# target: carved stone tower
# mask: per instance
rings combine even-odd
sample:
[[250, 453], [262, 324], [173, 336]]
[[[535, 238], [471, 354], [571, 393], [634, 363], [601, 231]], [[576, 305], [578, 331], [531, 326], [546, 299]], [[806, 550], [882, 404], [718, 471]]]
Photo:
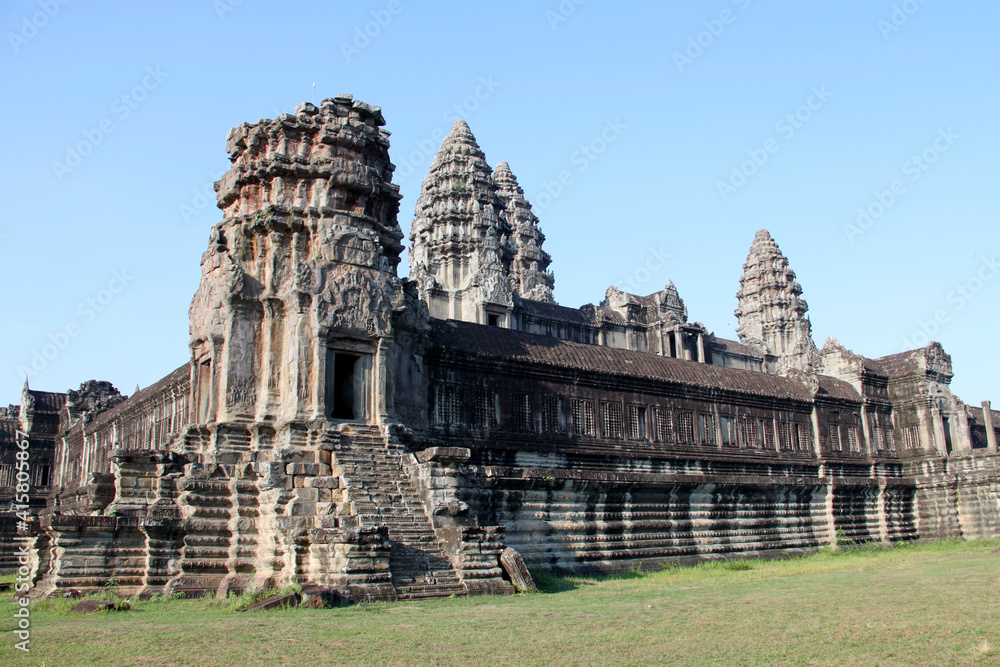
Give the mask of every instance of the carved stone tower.
[[739, 325], [737, 332], [742, 343], [764, 347], [778, 359], [778, 369], [794, 369], [810, 371], [817, 360], [818, 351], [811, 337], [811, 323], [806, 315], [807, 303], [801, 297], [802, 291], [794, 272], [767, 230], [759, 230], [751, 247], [740, 282], [741, 287], [737, 294], [738, 306], [735, 312]]
[[422, 191], [417, 203], [411, 235], [411, 279], [417, 281], [422, 297], [428, 302], [431, 316], [510, 327], [517, 292], [509, 274], [514, 256], [511, 231], [492, 171], [467, 124], [459, 119], [443, 143], [422, 186]]
[[554, 276], [547, 271], [552, 259], [550, 255], [541, 248], [545, 238], [539, 227], [539, 219], [532, 213], [531, 207], [507, 162], [503, 161], [496, 166], [493, 176], [498, 188], [498, 192], [505, 205], [507, 219], [511, 226], [514, 244], [514, 256], [511, 268], [512, 278], [519, 295], [523, 298], [550, 303], [555, 303], [553, 296]]
[[294, 114], [236, 127], [226, 139], [232, 167], [216, 185], [224, 220], [213, 228], [209, 247], [202, 259], [202, 281], [190, 307], [193, 422], [276, 421], [327, 419], [376, 422], [390, 410], [392, 381], [386, 355], [393, 334], [392, 311], [401, 309], [404, 298], [395, 270], [400, 260], [402, 234], [397, 223], [399, 195], [388, 156], [388, 135], [380, 109], [354, 100], [348, 95], [325, 100], [318, 106], [301, 104]]

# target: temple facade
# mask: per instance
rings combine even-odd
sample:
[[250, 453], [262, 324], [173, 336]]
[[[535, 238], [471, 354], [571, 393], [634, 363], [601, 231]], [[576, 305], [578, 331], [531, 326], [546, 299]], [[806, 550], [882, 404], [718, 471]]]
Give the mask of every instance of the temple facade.
[[[950, 391], [951, 363], [940, 343], [874, 360], [830, 340], [817, 348], [796, 274], [767, 230], [754, 237], [737, 294], [738, 341], [723, 339], [693, 321], [674, 283], [646, 296], [609, 288], [598, 306], [562, 307], [553, 298], [554, 279], [539, 222], [507, 162], [491, 167], [466, 122], [458, 121], [435, 157], [415, 206], [407, 278], [398, 277], [403, 235], [381, 109], [340, 95], [274, 119], [238, 126], [226, 138], [232, 167], [215, 186], [223, 219], [212, 228], [191, 310], [188, 361], [160, 381], [125, 398], [107, 382], [90, 381], [64, 394], [24, 387], [21, 405], [0, 410], [0, 541], [31, 539], [36, 595], [98, 588], [113, 580], [122, 592], [204, 594], [307, 582], [333, 586], [355, 599], [406, 599], [514, 591], [526, 568], [608, 572], [663, 561], [790, 553], [851, 542], [1000, 536], [1000, 412], [964, 403]], [[23, 441], [30, 444], [30, 470], [18, 468]]]

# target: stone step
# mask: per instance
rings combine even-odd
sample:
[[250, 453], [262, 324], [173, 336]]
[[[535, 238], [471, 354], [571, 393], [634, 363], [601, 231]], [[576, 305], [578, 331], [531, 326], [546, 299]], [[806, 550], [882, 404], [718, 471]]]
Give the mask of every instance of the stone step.
[[455, 577], [447, 577], [437, 578], [433, 581], [428, 581], [421, 578], [412, 578], [404, 576], [400, 577], [392, 577], [393, 586], [397, 588], [408, 587], [434, 587], [438, 588], [451, 587], [460, 588], [463, 584]]
[[422, 600], [441, 599], [454, 596], [459, 597], [463, 597], [467, 595], [464, 587], [460, 585], [454, 586], [424, 585], [410, 586], [396, 587], [398, 599], [403, 600]]
[[391, 543], [389, 556], [390, 576], [401, 599], [431, 599], [465, 594], [465, 589], [440, 546], [431, 522], [412, 482], [402, 466], [402, 447], [386, 445], [378, 428], [350, 428], [333, 452], [334, 464], [344, 481], [348, 496], [363, 525], [386, 527]]

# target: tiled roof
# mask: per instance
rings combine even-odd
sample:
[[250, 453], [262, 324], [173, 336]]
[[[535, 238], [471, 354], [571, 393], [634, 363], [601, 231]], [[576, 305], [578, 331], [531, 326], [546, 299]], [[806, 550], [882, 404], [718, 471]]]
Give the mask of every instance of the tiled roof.
[[38, 391], [29, 389], [29, 393], [33, 396], [35, 403], [35, 412], [57, 412], [65, 405], [67, 398], [67, 394], [54, 392]]
[[863, 367], [870, 372], [887, 377], [889, 374], [885, 367], [880, 361], [867, 358], [862, 356], [863, 363]]
[[819, 391], [818, 396], [853, 401], [860, 401], [861, 397], [854, 387], [849, 383], [839, 379], [823, 375], [818, 375], [819, 385]]
[[553, 320], [579, 325], [596, 325], [603, 320], [618, 324], [624, 324], [625, 320], [621, 314], [614, 310], [589, 304], [578, 309], [526, 299], [522, 299], [521, 304], [522, 311], [526, 314], [533, 317]]
[[190, 369], [190, 361], [152, 385], [138, 391], [116, 407], [101, 413], [88, 427], [89, 431], [98, 428], [102, 425], [111, 421], [118, 416], [174, 384], [180, 383], [189, 377]]
[[763, 359], [762, 355], [757, 349], [739, 342], [727, 339], [716, 337], [714, 341], [715, 347], [726, 353], [731, 354], [744, 356], [759, 359]]
[[578, 324], [590, 324], [591, 320], [582, 310], [563, 306], [526, 299], [522, 299], [522, 309], [526, 314], [541, 318], [558, 320]]
[[20, 427], [19, 421], [15, 420], [2, 419], [0, 422], [0, 447], [6, 447], [13, 446], [16, 441], [16, 433]]
[[[790, 378], [732, 368], [687, 361], [641, 352], [569, 342], [554, 338], [505, 329], [449, 320], [432, 320], [431, 343], [441, 350], [457, 350], [469, 355], [503, 359], [517, 362], [654, 380], [711, 389], [722, 389], [749, 394], [808, 401], [813, 397], [803, 384]], [[836, 398], [861, 399], [849, 384], [827, 377], [820, 377], [821, 392]]]
[[881, 373], [891, 377], [899, 376], [914, 373], [919, 373], [923, 370], [918, 360], [923, 356], [924, 348], [919, 348], [913, 350], [885, 356], [874, 360], [875, 364], [881, 369]]

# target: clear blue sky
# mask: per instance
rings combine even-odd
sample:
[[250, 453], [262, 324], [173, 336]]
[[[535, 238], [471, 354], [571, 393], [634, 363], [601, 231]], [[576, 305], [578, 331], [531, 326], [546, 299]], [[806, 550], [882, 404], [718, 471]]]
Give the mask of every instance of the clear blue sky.
[[[344, 92], [384, 109], [403, 195], [400, 222], [407, 235], [419, 188], [438, 142], [458, 114], [468, 121], [492, 165], [506, 159], [537, 209], [554, 263], [557, 300], [568, 306], [600, 301], [610, 283], [648, 294], [673, 279], [691, 314], [720, 336], [735, 338], [735, 292], [756, 229], [769, 228], [803, 284], [818, 345], [831, 334], [859, 353], [874, 357], [901, 351], [907, 341], [924, 342], [922, 323], [954, 358], [956, 392], [969, 403], [1000, 398], [1000, 355], [996, 354], [1000, 273], [983, 262], [1000, 255], [998, 211], [999, 6], [994, 2], [842, 0], [835, 2], [599, 2], [595, 0], [486, 3], [385, 1], [266, 3], [260, 0], [148, 3], [7, 0], [0, 10], [5, 158], [0, 165], [4, 204], [0, 224], [0, 279], [4, 284], [0, 336], [0, 405], [16, 401], [34, 353], [51, 353], [29, 379], [34, 388], [63, 391], [91, 378], [112, 380], [125, 394], [155, 381], [188, 359], [188, 312], [210, 228], [221, 215], [200, 196], [229, 164], [223, 145], [230, 126], [291, 111], [300, 102]], [[882, 214], [857, 228], [858, 207]]]

